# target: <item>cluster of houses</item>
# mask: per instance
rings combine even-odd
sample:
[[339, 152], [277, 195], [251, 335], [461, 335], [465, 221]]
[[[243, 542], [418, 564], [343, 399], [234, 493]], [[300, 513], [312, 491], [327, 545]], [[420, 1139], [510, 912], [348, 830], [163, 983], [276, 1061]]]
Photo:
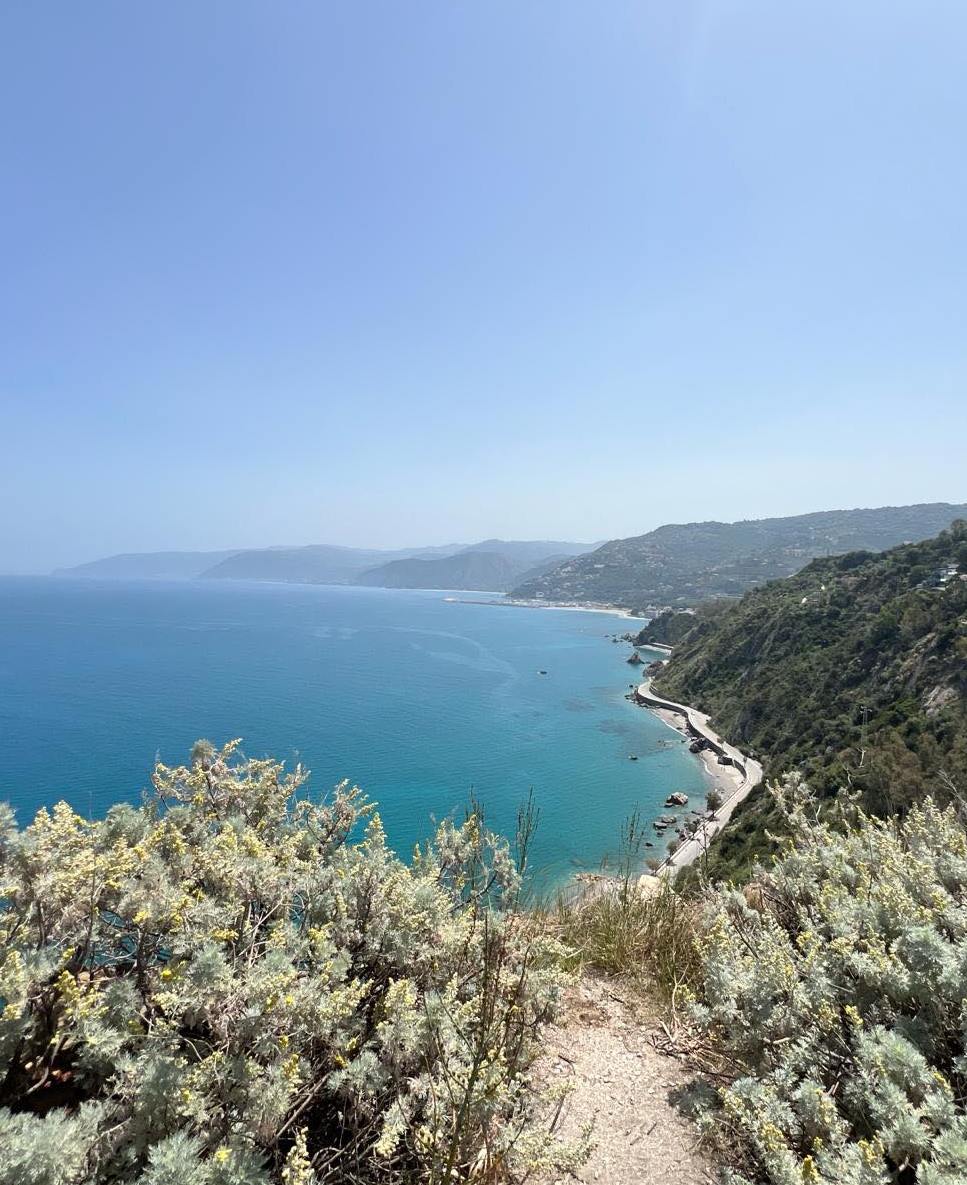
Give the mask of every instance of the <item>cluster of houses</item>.
[[[940, 588], [944, 587], [959, 575], [959, 570], [956, 564], [950, 563], [940, 567], [934, 574], [932, 578], [927, 582], [927, 587]], [[967, 574], [960, 576], [961, 579], [967, 579]]]

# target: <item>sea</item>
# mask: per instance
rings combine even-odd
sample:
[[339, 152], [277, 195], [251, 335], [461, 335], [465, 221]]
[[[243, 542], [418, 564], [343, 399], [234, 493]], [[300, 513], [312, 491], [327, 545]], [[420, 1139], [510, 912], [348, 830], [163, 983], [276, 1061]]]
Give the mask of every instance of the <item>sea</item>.
[[704, 772], [677, 733], [625, 698], [638, 672], [628, 664], [629, 646], [611, 640], [636, 624], [601, 612], [527, 608], [492, 602], [494, 595], [210, 581], [127, 582], [15, 577], [0, 579], [0, 799], [14, 806], [20, 826], [61, 798], [87, 817], [102, 815], [115, 801], [140, 802], [155, 762], [182, 763], [197, 737], [219, 743], [241, 736], [243, 753], [302, 763], [312, 773], [306, 792], [320, 798], [346, 778], [376, 801], [390, 842], [404, 858], [447, 816], [461, 818], [472, 795], [482, 804], [489, 827], [512, 835], [519, 807], [532, 791], [540, 816], [532, 851], [534, 883], [548, 888], [578, 873], [616, 865], [624, 822], [637, 812], [647, 828], [672, 790], [700, 799], [707, 789]]

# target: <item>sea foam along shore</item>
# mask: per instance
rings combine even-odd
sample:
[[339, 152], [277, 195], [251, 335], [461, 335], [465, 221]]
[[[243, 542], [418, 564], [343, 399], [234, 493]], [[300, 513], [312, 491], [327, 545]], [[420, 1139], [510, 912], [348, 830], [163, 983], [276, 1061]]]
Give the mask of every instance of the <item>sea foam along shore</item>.
[[713, 816], [705, 815], [695, 838], [684, 840], [673, 855], [668, 856], [658, 871], [664, 872], [690, 864], [706, 850], [713, 837], [725, 826], [738, 806], [764, 777], [761, 764], [726, 741], [711, 729], [707, 715], [690, 706], [668, 700], [652, 691], [650, 677], [640, 684], [633, 695], [636, 702], [648, 708], [667, 724], [690, 739], [703, 740], [706, 745], [699, 754], [713, 785], [722, 794], [723, 802]]

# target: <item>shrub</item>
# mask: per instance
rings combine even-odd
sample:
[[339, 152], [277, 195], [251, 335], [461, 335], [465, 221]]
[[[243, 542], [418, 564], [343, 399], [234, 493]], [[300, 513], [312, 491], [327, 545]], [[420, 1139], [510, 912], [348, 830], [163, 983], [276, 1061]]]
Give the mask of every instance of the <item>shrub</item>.
[[62, 803], [18, 831], [9, 808], [0, 808], [0, 1154], [6, 1179], [29, 1184], [138, 1181], [143, 1185], [307, 1185], [311, 1182], [491, 1180], [537, 1145], [526, 1078], [540, 1024], [551, 1015], [559, 989], [556, 953], [515, 908], [520, 879], [509, 845], [486, 832], [475, 808], [461, 826], [448, 821], [407, 866], [388, 850], [378, 816], [359, 791], [344, 784], [321, 806], [299, 796], [305, 775], [270, 760], [242, 760], [234, 742], [220, 751], [200, 742], [188, 767], [154, 769], [155, 795], [139, 808], [115, 806], [102, 821], [86, 821]]
[[801, 780], [791, 778], [777, 794], [790, 833], [774, 866], [744, 892], [720, 889], [713, 899], [711, 922], [703, 940], [702, 1003], [697, 1016], [718, 1037], [735, 1061], [738, 1079], [722, 1092], [721, 1121], [746, 1151], [748, 1177], [778, 1185], [882, 1185], [917, 1181], [922, 1185], [962, 1185], [967, 1179], [967, 1057], [967, 832], [953, 807], [942, 811], [928, 798], [899, 822], [885, 822], [855, 812], [836, 826], [816, 818]]

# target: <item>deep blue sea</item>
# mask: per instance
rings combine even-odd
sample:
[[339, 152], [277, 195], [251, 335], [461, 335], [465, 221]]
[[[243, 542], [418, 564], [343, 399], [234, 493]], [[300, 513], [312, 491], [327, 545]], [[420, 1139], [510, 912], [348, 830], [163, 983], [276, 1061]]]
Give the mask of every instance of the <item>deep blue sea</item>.
[[472, 786], [494, 828], [512, 833], [519, 804], [533, 787], [541, 815], [533, 862], [545, 884], [596, 866], [616, 850], [622, 822], [636, 807], [652, 819], [671, 790], [704, 794], [704, 773], [674, 732], [623, 698], [635, 673], [627, 664], [628, 648], [609, 639], [632, 624], [604, 614], [469, 603], [435, 592], [209, 582], [105, 583], [48, 578], [0, 579], [0, 800], [10, 801], [23, 825], [38, 807], [64, 798], [82, 814], [99, 814], [118, 799], [138, 801], [155, 759], [181, 763], [196, 738], [244, 738], [244, 753], [303, 762], [311, 771], [310, 791], [318, 795], [349, 777], [378, 802], [390, 840], [403, 855], [431, 832], [434, 820], [464, 809]]

